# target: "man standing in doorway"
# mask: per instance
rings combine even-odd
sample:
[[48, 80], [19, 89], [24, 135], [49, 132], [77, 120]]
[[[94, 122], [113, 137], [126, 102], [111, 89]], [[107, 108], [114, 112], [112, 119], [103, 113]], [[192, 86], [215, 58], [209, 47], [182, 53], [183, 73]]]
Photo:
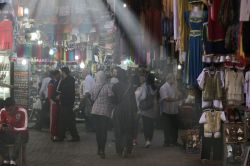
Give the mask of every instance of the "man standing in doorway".
[[72, 137], [72, 139], [68, 141], [72, 142], [76, 142], [80, 141], [80, 138], [77, 130], [76, 127], [75, 114], [74, 116], [73, 108], [75, 100], [75, 79], [70, 75], [70, 71], [68, 67], [64, 67], [62, 68], [61, 69], [62, 79], [58, 87], [58, 94], [57, 98], [59, 101], [60, 108], [59, 115], [59, 137], [57, 141], [63, 141], [65, 138], [65, 133], [67, 129], [69, 130]]

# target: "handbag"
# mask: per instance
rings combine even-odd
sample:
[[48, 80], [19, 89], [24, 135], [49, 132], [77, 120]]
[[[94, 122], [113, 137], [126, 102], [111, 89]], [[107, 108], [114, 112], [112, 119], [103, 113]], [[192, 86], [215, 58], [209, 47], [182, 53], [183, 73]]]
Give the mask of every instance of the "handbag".
[[105, 83], [100, 90], [99, 90], [97, 95], [95, 99], [93, 100], [91, 100], [91, 101], [92, 107], [93, 105], [98, 98], [100, 93], [105, 85]]

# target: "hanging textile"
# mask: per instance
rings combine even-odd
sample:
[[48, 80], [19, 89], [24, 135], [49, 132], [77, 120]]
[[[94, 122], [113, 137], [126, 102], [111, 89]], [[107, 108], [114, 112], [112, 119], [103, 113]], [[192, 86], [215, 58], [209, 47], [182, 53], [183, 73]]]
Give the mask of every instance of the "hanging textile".
[[156, 43], [157, 44], [161, 44], [162, 39], [161, 22], [161, 11], [157, 9], [156, 9], [151, 8], [146, 11], [146, 28], [150, 34], [151, 38], [151, 43], [149, 43], [149, 46], [154, 47]]
[[201, 73], [197, 79], [197, 80], [199, 87], [202, 91], [202, 108], [212, 108], [223, 109], [222, 100], [223, 96], [223, 92], [222, 90], [224, 87], [224, 76], [221, 71], [209, 71], [209, 70], [205, 68]]
[[162, 27], [163, 33], [162, 31], [163, 37], [163, 45], [164, 47], [163, 52], [164, 58], [167, 57], [169, 57], [171, 54], [171, 47], [170, 38], [172, 37], [173, 33], [173, 25], [170, 19], [166, 17], [164, 17], [162, 21]]
[[241, 21], [238, 35], [238, 49], [237, 53], [238, 55], [237, 56], [242, 59], [245, 59], [245, 55], [243, 49], [242, 35], [242, 31], [243, 25]]
[[9, 50], [13, 48], [13, 30], [12, 21], [8, 20], [4, 20], [0, 22], [0, 50]]
[[179, 7], [178, 9], [179, 4], [178, 0], [173, 0], [173, 18], [174, 34], [174, 40], [179, 40], [180, 38], [180, 30], [179, 32], [180, 21], [178, 15], [179, 17]]
[[179, 31], [181, 32], [180, 37], [180, 51], [186, 51], [187, 49], [188, 33], [188, 28], [185, 24], [185, 19], [184, 14], [186, 10], [187, 12], [188, 8], [188, 0], [182, 0], [178, 2], [178, 6], [179, 24], [180, 22], [179, 27]]
[[17, 48], [17, 57], [19, 58], [24, 57], [24, 45], [18, 45]]
[[32, 45], [28, 44], [27, 43], [24, 47], [24, 54], [25, 58], [30, 58], [32, 54]]
[[250, 57], [250, 21], [246, 22], [243, 22], [242, 29], [242, 40], [243, 50], [246, 56], [249, 57]]
[[73, 62], [74, 60], [75, 62], [75, 50], [73, 50], [69, 52], [69, 61]]
[[[208, 23], [204, 23], [203, 26], [203, 37], [204, 53], [205, 55], [214, 54], [220, 54], [225, 55], [229, 53], [229, 52], [225, 47], [225, 42], [224, 40], [220, 41], [210, 41], [209, 38], [209, 30]], [[236, 36], [233, 34], [231, 34], [235, 36], [232, 36], [228, 35], [230, 41], [233, 42], [233, 41], [230, 40], [232, 38]], [[238, 45], [234, 46], [237, 47], [237, 46]]]
[[246, 72], [245, 76], [245, 80], [244, 91], [246, 95], [246, 105], [249, 109], [250, 107], [250, 71]]
[[204, 11], [203, 10], [201, 16], [192, 16], [190, 11], [185, 13], [185, 18], [186, 22], [190, 29], [189, 34], [189, 48], [187, 60], [186, 69], [185, 68], [186, 73], [185, 78], [186, 76], [186, 82], [187, 84], [192, 86], [197, 85], [197, 81], [196, 80], [203, 68], [202, 61], [202, 54], [203, 50], [202, 43], [202, 33], [203, 23], [206, 22], [207, 18], [207, 13]]
[[172, 17], [173, 9], [173, 0], [163, 0], [162, 5], [163, 3], [163, 11], [165, 16], [169, 18]]
[[240, 21], [250, 21], [250, 1], [248, 0], [241, 0], [240, 15]]
[[233, 105], [237, 106], [242, 104], [244, 99], [244, 85], [245, 81], [243, 72], [242, 71], [238, 71], [228, 70], [230, 71], [226, 71], [225, 82], [225, 87], [227, 91], [227, 101], [228, 105]]
[[221, 5], [221, 1], [223, 0], [214, 0], [212, 4], [213, 5], [209, 7], [208, 22], [208, 37], [209, 41], [214, 41], [212, 42], [219, 41], [223, 41], [225, 38], [225, 30], [219, 22], [218, 20], [219, 10]]
[[42, 53], [43, 49], [41, 45], [40, 45], [38, 46], [37, 47], [37, 59], [42, 59]]

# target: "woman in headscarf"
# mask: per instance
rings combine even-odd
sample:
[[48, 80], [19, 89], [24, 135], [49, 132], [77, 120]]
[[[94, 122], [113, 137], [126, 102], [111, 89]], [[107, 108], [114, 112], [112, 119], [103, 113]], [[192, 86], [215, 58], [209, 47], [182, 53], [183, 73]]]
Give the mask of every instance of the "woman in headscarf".
[[112, 95], [111, 85], [108, 83], [104, 72], [103, 71], [99, 71], [96, 75], [96, 83], [94, 88], [92, 91], [91, 95], [92, 101], [94, 101], [93, 107], [91, 113], [93, 116], [94, 123], [96, 131], [96, 137], [98, 149], [98, 154], [101, 158], [105, 158], [105, 148], [107, 137], [107, 133], [109, 125], [111, 115], [112, 111], [112, 105], [110, 96]]
[[135, 96], [132, 85], [128, 81], [127, 74], [125, 70], [119, 69], [118, 68], [117, 75], [119, 81], [117, 84], [113, 85], [112, 89], [114, 94], [114, 99], [115, 107], [113, 115], [115, 133], [116, 141], [116, 152], [124, 157], [128, 157], [132, 152], [133, 145], [133, 141], [135, 130], [135, 121], [137, 109], [136, 103]]
[[[138, 112], [142, 119], [144, 135], [146, 143], [145, 142], [145, 147], [148, 148], [151, 146], [151, 142], [153, 138], [154, 128], [154, 124], [155, 120], [157, 117], [157, 111], [156, 106], [157, 108], [156, 99], [156, 88], [154, 79], [155, 79], [154, 75], [150, 73], [146, 74], [145, 75], [144, 73], [140, 75], [140, 78], [141, 86], [137, 88], [137, 89], [135, 92], [136, 99], [139, 112]], [[146, 107], [141, 106], [141, 102], [142, 104], [144, 100], [144, 102], [146, 101], [148, 105]], [[146, 99], [148, 98], [151, 102], [152, 100], [151, 104], [149, 105], [150, 101], [149, 103]]]

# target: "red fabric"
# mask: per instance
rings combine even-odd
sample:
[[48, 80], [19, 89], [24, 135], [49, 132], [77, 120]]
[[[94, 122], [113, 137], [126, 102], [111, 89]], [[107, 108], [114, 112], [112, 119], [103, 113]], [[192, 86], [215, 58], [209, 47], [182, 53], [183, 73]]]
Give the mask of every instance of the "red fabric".
[[162, 39], [161, 22], [161, 11], [156, 9], [151, 8], [147, 11], [146, 12], [145, 17], [146, 15], [145, 22], [146, 28], [150, 34], [152, 39], [153, 43], [147, 43], [150, 45], [155, 44], [154, 42], [158, 43], [156, 44], [161, 44]]
[[69, 51], [66, 51], [66, 60], [68, 63], [69, 59]]
[[51, 137], [58, 136], [58, 109], [59, 111], [58, 106], [59, 105], [55, 102], [51, 102], [53, 101], [51, 99], [54, 94], [54, 93], [56, 89], [56, 88], [51, 82], [48, 86], [48, 97], [50, 105], [50, 127]]
[[11, 114], [4, 109], [2, 109], [0, 115], [1, 119], [0, 123], [3, 124], [8, 124], [11, 128], [12, 126], [13, 132], [20, 133], [25, 133], [29, 132], [27, 130], [28, 121], [27, 112], [24, 108], [16, 107], [16, 111], [12, 114]]
[[42, 46], [38, 46], [37, 49], [37, 57], [38, 59], [42, 59], [42, 49], [43, 51]]
[[52, 137], [57, 136], [58, 136], [58, 124], [57, 126], [58, 122], [58, 111], [59, 113], [58, 105], [55, 103], [52, 104], [51, 102], [50, 107], [50, 132]]
[[18, 45], [17, 53], [17, 57], [24, 57], [24, 45]]
[[218, 21], [218, 16], [221, 3], [221, 0], [214, 0], [212, 5], [209, 9], [208, 24], [208, 40], [211, 41], [220, 41], [225, 40], [225, 36], [226, 32], [224, 28], [222, 27]]
[[13, 48], [13, 30], [12, 21], [6, 20], [0, 22], [0, 50], [8, 50]]

